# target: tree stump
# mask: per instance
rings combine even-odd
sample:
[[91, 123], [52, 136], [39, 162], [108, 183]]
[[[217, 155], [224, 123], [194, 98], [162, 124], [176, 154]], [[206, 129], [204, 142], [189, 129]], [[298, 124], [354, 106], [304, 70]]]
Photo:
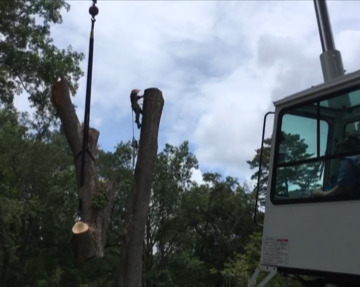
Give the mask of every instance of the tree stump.
[[155, 163], [157, 155], [158, 143], [158, 135], [160, 120], [164, 103], [162, 92], [156, 88], [150, 88], [144, 91], [144, 98], [142, 124], [139, 144], [139, 148], [135, 171], [130, 194], [127, 203], [127, 207], [124, 228], [124, 235], [122, 239], [122, 243], [119, 286], [142, 286], [142, 264], [143, 244], [145, 233], [145, 227], [149, 204]]

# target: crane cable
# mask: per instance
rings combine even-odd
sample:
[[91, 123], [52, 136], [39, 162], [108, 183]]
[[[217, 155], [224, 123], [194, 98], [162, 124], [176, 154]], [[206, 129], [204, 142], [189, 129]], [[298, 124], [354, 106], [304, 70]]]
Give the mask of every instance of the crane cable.
[[[97, 0], [92, 0], [93, 4], [89, 9], [89, 14], [92, 16], [91, 21], [91, 28], [89, 44], [88, 68], [87, 75], [86, 96], [84, 118], [83, 137], [83, 141], [81, 154], [82, 158], [81, 159], [80, 182], [80, 187], [84, 186], [85, 180], [85, 154], [89, 153], [91, 158], [94, 160], [94, 158], [88, 149], [88, 144], [90, 112], [91, 94], [92, 73], [93, 61], [94, 32], [95, 16], [100, 12], [96, 5]], [[82, 200], [79, 194], [79, 205], [78, 209], [77, 220], [81, 220]]]

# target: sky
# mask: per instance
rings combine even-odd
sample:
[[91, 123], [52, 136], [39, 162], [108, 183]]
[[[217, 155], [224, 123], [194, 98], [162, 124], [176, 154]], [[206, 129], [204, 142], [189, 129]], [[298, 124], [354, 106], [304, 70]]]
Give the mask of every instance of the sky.
[[[131, 89], [137, 88], [143, 91], [153, 86], [161, 90], [165, 101], [159, 129], [159, 153], [167, 143], [178, 147], [183, 141], [189, 141], [190, 150], [198, 159], [200, 168], [193, 177], [199, 179], [204, 172], [217, 172], [224, 176], [232, 176], [251, 184], [250, 177], [254, 173], [246, 162], [254, 157], [256, 149], [260, 147], [264, 114], [275, 109], [272, 102], [323, 82], [319, 57], [322, 52], [313, 1], [225, 1], [134, 1], [97, 0], [99, 13], [96, 17], [95, 29], [90, 126], [97, 128], [100, 132], [99, 144], [102, 149], [112, 152], [118, 143], [130, 141], [133, 136], [133, 123], [129, 97]], [[71, 6], [70, 12], [63, 12], [63, 24], [52, 26], [52, 38], [59, 49], [71, 46], [74, 50], [85, 53], [85, 58], [81, 65], [85, 74], [80, 83], [80, 87], [73, 100], [77, 108], [78, 117], [82, 122], [85, 103], [86, 75], [91, 17], [88, 11], [93, 1], [67, 1]], [[327, 1], [327, 3], [336, 48], [341, 52], [346, 74], [360, 69], [360, 1], [338, 1]], [[20, 110], [27, 109], [26, 102], [18, 99], [17, 104]], [[272, 123], [267, 126], [266, 136], [272, 135]], [[135, 127], [135, 138], [139, 138], [139, 130]]]

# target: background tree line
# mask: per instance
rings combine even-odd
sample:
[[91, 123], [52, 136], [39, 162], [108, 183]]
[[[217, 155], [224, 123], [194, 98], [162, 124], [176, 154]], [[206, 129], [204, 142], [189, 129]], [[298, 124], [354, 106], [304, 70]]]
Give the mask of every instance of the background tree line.
[[[26, 115], [19, 115], [16, 111], [4, 109], [0, 111], [0, 171], [1, 193], [0, 208], [1, 212], [0, 265], [2, 286], [95, 286], [116, 285], [120, 240], [122, 234], [124, 199], [130, 188], [132, 172], [130, 143], [120, 143], [114, 152], [99, 151], [97, 158], [99, 165], [99, 173], [103, 181], [112, 181], [116, 190], [116, 202], [112, 211], [105, 258], [79, 264], [74, 261], [70, 243], [71, 231], [77, 207], [77, 190], [72, 158], [67, 144], [61, 131], [50, 131], [40, 140], [29, 129]], [[230, 177], [223, 178], [218, 174], [210, 173], [204, 174], [204, 184], [200, 185], [191, 180], [192, 169], [197, 167], [197, 159], [189, 150], [188, 142], [184, 142], [177, 147], [168, 144], [158, 156], [150, 208], [146, 228], [144, 260], [144, 278], [147, 286], [194, 286], [195, 281], [197, 286], [223, 285], [226, 276], [225, 265], [239, 253], [244, 253], [249, 237], [255, 230], [252, 221], [252, 206], [251, 193], [234, 178]]]
[[[40, 140], [30, 128], [31, 124], [26, 114], [20, 114], [13, 109], [1, 109], [0, 114], [0, 245], [1, 286], [116, 286], [126, 196], [130, 189], [133, 171], [132, 166], [132, 150], [130, 142], [118, 144], [114, 152], [99, 151], [97, 158], [101, 180], [112, 182], [116, 193], [107, 239], [105, 258], [80, 263], [74, 260], [70, 244], [71, 230], [77, 208], [77, 189], [72, 156], [61, 130], [48, 131]], [[244, 184], [240, 184], [236, 178], [215, 173], [204, 173], [202, 185], [191, 180], [192, 172], [198, 165], [197, 159], [189, 150], [188, 141], [184, 142], [178, 146], [166, 145], [157, 158], [153, 188], [144, 241], [144, 286], [244, 286], [259, 263], [261, 238], [261, 230], [253, 224], [253, 192]], [[285, 279], [279, 278], [280, 286]]]

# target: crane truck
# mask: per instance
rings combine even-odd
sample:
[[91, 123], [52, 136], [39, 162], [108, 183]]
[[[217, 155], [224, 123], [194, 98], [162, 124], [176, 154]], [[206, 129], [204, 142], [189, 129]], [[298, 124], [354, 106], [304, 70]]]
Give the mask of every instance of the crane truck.
[[[316, 278], [324, 286], [360, 286], [360, 189], [354, 194], [339, 194], [335, 196], [315, 196], [315, 190], [330, 190], [336, 183], [340, 160], [360, 155], [360, 144], [347, 151], [338, 148], [345, 138], [360, 139], [360, 70], [345, 75], [340, 52], [335, 48], [325, 0], [314, 0], [317, 21], [323, 52], [320, 56], [324, 83], [289, 96], [274, 103], [275, 108], [270, 159], [269, 178], [267, 186], [260, 264], [249, 281], [249, 286], [270, 286], [271, 279], [276, 273], [306, 275]], [[259, 273], [266, 274], [259, 280]], [[261, 159], [259, 169], [259, 178], [261, 173]], [[256, 202], [255, 210], [259, 207]]]

